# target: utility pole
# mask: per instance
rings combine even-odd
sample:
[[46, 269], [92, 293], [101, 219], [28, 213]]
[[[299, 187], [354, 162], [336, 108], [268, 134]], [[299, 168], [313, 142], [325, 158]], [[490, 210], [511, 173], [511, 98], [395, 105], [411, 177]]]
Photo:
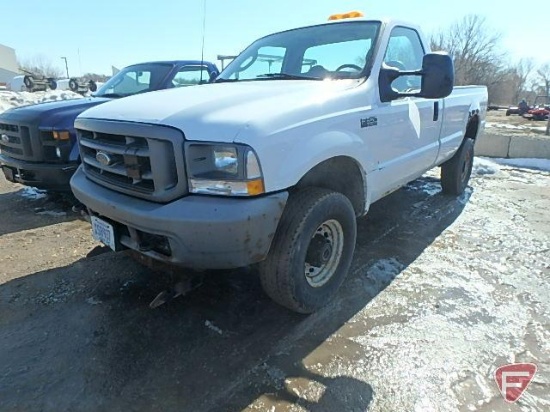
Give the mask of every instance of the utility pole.
[[69, 76], [69, 72], [67, 58], [65, 57], [61, 57], [61, 59], [65, 61], [66, 73], [67, 78], [71, 78]]

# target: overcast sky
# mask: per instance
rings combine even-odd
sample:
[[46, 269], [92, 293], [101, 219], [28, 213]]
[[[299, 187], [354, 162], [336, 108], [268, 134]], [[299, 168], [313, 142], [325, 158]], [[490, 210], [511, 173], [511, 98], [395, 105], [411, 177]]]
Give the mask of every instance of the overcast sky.
[[491, 28], [502, 35], [502, 45], [511, 61], [524, 57], [532, 57], [539, 63], [550, 61], [548, 10], [533, 8], [522, 10], [521, 3], [510, 1], [454, 2], [441, 0], [400, 0], [384, 1], [324, 0], [280, 0], [272, 1], [252, 0], [156, 0], [152, 1], [80, 0], [1, 0], [0, 5], [0, 43], [15, 48], [20, 60], [42, 54], [63, 68], [62, 56], [67, 56], [71, 75], [79, 75], [85, 72], [111, 74], [111, 65], [119, 67], [143, 61], [166, 59], [200, 59], [202, 30], [203, 1], [207, 10], [205, 60], [215, 60], [218, 54], [236, 54], [257, 38], [276, 31], [323, 22], [333, 13], [360, 10], [369, 18], [392, 17], [411, 21], [420, 25], [427, 34], [440, 28], [444, 28], [468, 13], [476, 13], [486, 17]]

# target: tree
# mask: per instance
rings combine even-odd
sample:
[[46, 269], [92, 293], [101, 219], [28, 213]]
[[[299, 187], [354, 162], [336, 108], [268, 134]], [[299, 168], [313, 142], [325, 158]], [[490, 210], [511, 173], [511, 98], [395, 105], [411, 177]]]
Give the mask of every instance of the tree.
[[549, 96], [550, 94], [550, 63], [547, 63], [543, 65], [537, 70], [537, 73], [542, 84], [542, 88], [543, 92], [544, 95]]
[[47, 77], [60, 78], [63, 74], [63, 70], [53, 64], [50, 59], [42, 55], [37, 55], [18, 62], [19, 66], [22, 71], [44, 76]]
[[513, 68], [515, 80], [514, 87], [514, 97], [513, 101], [515, 102], [519, 101], [522, 96], [527, 92], [526, 87], [527, 80], [534, 68], [534, 63], [532, 58], [528, 58], [526, 59], [520, 59], [517, 65]]
[[500, 33], [494, 31], [487, 24], [485, 18], [478, 15], [467, 15], [461, 20], [451, 25], [450, 29], [434, 34], [431, 38], [431, 45], [433, 50], [443, 50], [449, 52], [453, 58], [455, 66], [455, 85], [479, 84], [488, 86], [490, 98], [498, 89], [500, 84], [504, 82], [504, 78], [510, 75], [510, 71], [505, 68], [500, 50]]

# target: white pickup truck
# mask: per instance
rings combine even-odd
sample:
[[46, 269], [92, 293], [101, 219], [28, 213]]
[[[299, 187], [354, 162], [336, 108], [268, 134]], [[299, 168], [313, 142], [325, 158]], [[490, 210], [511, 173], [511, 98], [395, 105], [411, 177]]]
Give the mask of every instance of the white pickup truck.
[[94, 237], [116, 250], [133, 249], [145, 258], [194, 269], [224, 269], [256, 264], [266, 293], [278, 303], [299, 313], [310, 313], [322, 307], [335, 294], [349, 270], [356, 242], [356, 218], [365, 215], [372, 203], [418, 177], [435, 166], [440, 166], [443, 191], [454, 196], [462, 193], [468, 183], [472, 167], [474, 142], [484, 128], [487, 101], [486, 87], [455, 87], [452, 58], [443, 53], [432, 53], [418, 28], [408, 23], [357, 18], [353, 15], [332, 17], [332, 22], [275, 33], [251, 43], [211, 84], [150, 93], [110, 102], [85, 111], [75, 120], [83, 163], [70, 182], [75, 196], [89, 209]]

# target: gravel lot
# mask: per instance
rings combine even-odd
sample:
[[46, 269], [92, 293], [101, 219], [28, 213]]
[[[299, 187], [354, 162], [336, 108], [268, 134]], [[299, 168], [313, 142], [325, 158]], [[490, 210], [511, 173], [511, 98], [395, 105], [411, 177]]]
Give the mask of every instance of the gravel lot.
[[[106, 253], [90, 238], [89, 225], [72, 212], [67, 199], [49, 197], [0, 180], [0, 411], [315, 411], [550, 411], [550, 172], [496, 166], [479, 160], [468, 193], [457, 199], [443, 196], [432, 172], [374, 205], [367, 218], [360, 220], [357, 248], [350, 276], [335, 301], [315, 315], [303, 317], [281, 309], [264, 296], [253, 268], [230, 272], [205, 273], [204, 286], [153, 311], [147, 306], [156, 294], [171, 284], [171, 277], [142, 268], [125, 254]], [[518, 361], [537, 363], [539, 373], [517, 405], [505, 404], [492, 377], [497, 366]]]

